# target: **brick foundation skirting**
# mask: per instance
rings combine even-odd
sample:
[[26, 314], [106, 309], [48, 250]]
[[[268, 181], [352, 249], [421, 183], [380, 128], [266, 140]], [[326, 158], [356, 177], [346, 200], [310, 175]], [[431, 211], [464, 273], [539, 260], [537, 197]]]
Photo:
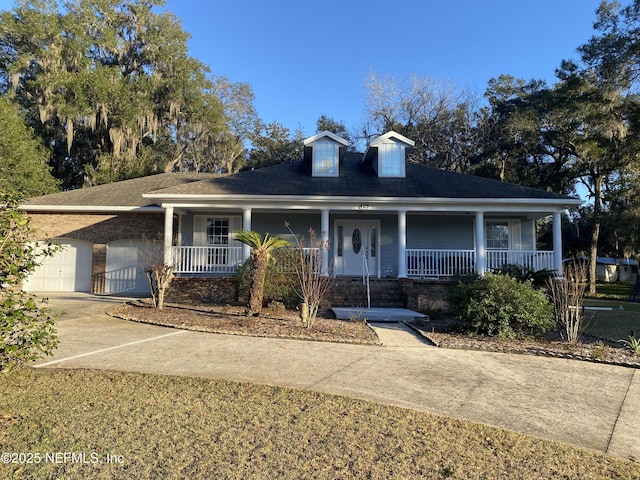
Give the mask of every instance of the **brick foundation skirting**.
[[234, 304], [238, 302], [238, 284], [236, 279], [232, 277], [175, 277], [171, 283], [165, 299], [168, 302], [177, 303]]
[[441, 312], [445, 313], [450, 311], [448, 299], [451, 291], [456, 285], [455, 281], [447, 280], [429, 280], [407, 279], [399, 279], [401, 290], [406, 300], [406, 308], [416, 311], [430, 313]]
[[[424, 313], [449, 312], [448, 300], [449, 292], [455, 285], [453, 281], [441, 280], [394, 279], [371, 279], [371, 289], [372, 293], [371, 306], [375, 307], [407, 308]], [[239, 298], [237, 279], [233, 277], [201, 277], [174, 277], [166, 297], [166, 302], [187, 303], [236, 304], [244, 299]], [[366, 306], [366, 289], [362, 284], [361, 279], [350, 279], [338, 278], [331, 296], [321, 307], [326, 308], [333, 306], [344, 306], [361, 307]]]

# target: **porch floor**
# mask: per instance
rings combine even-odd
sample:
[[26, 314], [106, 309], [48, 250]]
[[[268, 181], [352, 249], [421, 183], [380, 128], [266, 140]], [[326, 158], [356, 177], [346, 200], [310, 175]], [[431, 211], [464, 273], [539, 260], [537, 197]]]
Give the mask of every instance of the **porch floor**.
[[397, 322], [408, 321], [417, 318], [428, 318], [428, 315], [403, 308], [367, 308], [345, 307], [332, 307], [331, 309], [338, 319], [347, 320], [356, 318], [365, 319], [370, 322]]

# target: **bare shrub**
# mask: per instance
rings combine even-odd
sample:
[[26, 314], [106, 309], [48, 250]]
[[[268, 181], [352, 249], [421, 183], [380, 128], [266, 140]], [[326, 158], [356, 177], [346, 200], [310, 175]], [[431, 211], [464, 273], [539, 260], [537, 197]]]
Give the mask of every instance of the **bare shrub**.
[[586, 264], [582, 261], [574, 261], [566, 264], [563, 270], [563, 277], [550, 278], [547, 283], [549, 288], [554, 307], [554, 311], [557, 323], [562, 326], [567, 336], [568, 342], [577, 342], [584, 329], [584, 318], [583, 303], [587, 286], [587, 269]]
[[140, 253], [141, 267], [147, 277], [148, 282], [154, 308], [163, 309], [165, 295], [173, 278], [174, 266], [165, 263], [165, 259], [164, 244], [160, 235], [159, 238], [153, 240], [143, 237], [144, 243], [144, 251]]
[[334, 281], [327, 267], [325, 276], [322, 274], [324, 269], [322, 250], [329, 249], [329, 242], [318, 238], [315, 232], [311, 227], [308, 231], [308, 242], [304, 237], [294, 234], [287, 222], [285, 224], [289, 231], [294, 236], [296, 243], [297, 261], [294, 266], [299, 282], [297, 293], [302, 301], [300, 315], [305, 327], [311, 329], [314, 324], [320, 305], [328, 296], [334, 285]]

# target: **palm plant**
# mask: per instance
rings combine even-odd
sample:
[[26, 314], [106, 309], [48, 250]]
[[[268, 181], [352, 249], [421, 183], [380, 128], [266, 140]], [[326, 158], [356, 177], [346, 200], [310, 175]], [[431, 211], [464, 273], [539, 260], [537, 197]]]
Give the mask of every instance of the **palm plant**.
[[269, 262], [273, 259], [272, 252], [276, 249], [290, 246], [289, 242], [279, 237], [270, 237], [269, 233], [265, 233], [264, 237], [255, 231], [245, 230], [234, 232], [238, 241], [251, 247], [251, 254], [252, 266], [248, 305], [246, 314], [256, 316], [261, 312], [263, 300], [265, 276]]

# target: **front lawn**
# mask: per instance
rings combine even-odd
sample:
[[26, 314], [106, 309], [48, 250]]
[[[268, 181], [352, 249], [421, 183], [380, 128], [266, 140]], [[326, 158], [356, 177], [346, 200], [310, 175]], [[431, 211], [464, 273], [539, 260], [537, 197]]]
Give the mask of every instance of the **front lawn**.
[[587, 298], [584, 302], [584, 307], [598, 307], [611, 308], [611, 310], [585, 310], [588, 320], [585, 332], [594, 335], [601, 337], [615, 340], [626, 339], [633, 331], [636, 338], [640, 338], [640, 303], [628, 302], [621, 300], [616, 300]]
[[598, 282], [596, 285], [596, 297], [600, 298], [616, 300], [627, 300], [631, 295], [634, 285], [633, 283], [625, 282]]
[[2, 376], [0, 387], [0, 452], [16, 452], [0, 462], [0, 478], [135, 479], [230, 479], [369, 478], [374, 479], [505, 478], [514, 479], [553, 478], [597, 479], [602, 478], [640, 478], [640, 464], [484, 425], [337, 396], [284, 388], [202, 379], [87, 370], [43, 370], [21, 369]]

